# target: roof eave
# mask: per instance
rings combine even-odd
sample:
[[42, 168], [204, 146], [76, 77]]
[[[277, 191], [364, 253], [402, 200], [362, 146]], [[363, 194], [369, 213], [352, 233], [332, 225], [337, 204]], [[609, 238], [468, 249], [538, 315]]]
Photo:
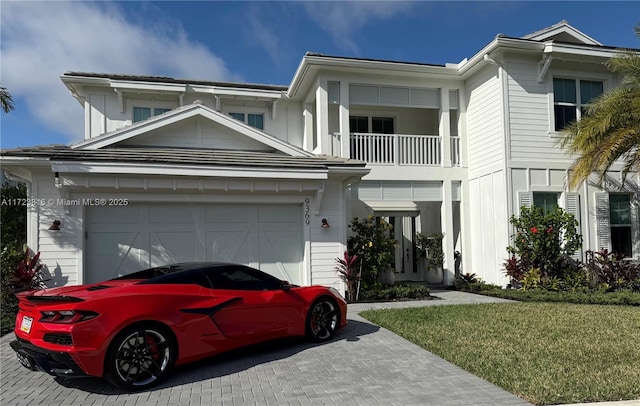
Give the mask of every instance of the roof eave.
[[50, 164], [53, 172], [66, 173], [117, 174], [155, 175], [216, 177], [225, 178], [245, 178], [327, 180], [328, 172], [327, 168], [279, 168], [252, 166], [251, 167], [227, 166], [205, 167], [200, 165], [153, 163], [108, 162], [98, 161], [85, 161], [51, 160]]
[[373, 72], [378, 73], [382, 71], [392, 72], [397, 74], [420, 75], [430, 74], [435, 76], [448, 77], [457, 77], [457, 67], [432, 65], [413, 63], [380, 60], [356, 59], [328, 56], [322, 56], [305, 54], [294, 75], [287, 94], [288, 97], [293, 98], [300, 96], [300, 92], [304, 90], [310, 71], [316, 71], [322, 68], [331, 68], [335, 70], [359, 70], [363, 72]]

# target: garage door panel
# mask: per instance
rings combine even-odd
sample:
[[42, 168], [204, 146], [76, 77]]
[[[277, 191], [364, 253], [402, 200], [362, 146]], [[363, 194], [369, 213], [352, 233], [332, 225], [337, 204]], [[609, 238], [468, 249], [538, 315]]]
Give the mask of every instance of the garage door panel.
[[86, 249], [90, 254], [87, 259], [88, 270], [85, 272], [86, 278], [86, 283], [93, 283], [127, 274], [148, 266], [148, 256], [143, 247], [142, 237], [139, 232], [93, 232], [87, 234], [87, 240]]
[[254, 216], [255, 209], [253, 206], [245, 205], [214, 205], [205, 208], [205, 223], [221, 223], [244, 224], [249, 223]]
[[302, 242], [301, 236], [291, 232], [281, 231], [260, 232], [259, 248], [260, 269], [273, 275], [281, 279], [287, 280], [295, 284], [302, 284], [301, 278]]
[[137, 225], [140, 220], [140, 207], [133, 205], [126, 206], [105, 206], [89, 207], [90, 213], [94, 213], [97, 215], [88, 215], [86, 219], [87, 224], [102, 225], [109, 225], [113, 226], [117, 224], [130, 224]]
[[258, 213], [258, 223], [263, 224], [275, 223], [282, 224], [299, 224], [299, 218], [298, 214], [301, 210], [299, 205], [265, 205], [257, 207]]
[[220, 230], [218, 231], [211, 231], [206, 233], [206, 245], [207, 249], [206, 256], [206, 260], [210, 261], [231, 262], [249, 265], [252, 261], [254, 246], [250, 233], [247, 231], [228, 231]]
[[150, 239], [151, 266], [157, 266], [179, 262], [190, 262], [198, 260], [200, 251], [199, 247], [201, 243], [195, 232], [190, 231], [184, 232], [156, 232], [151, 234]]
[[87, 207], [85, 222], [88, 240], [85, 246], [85, 281], [96, 282], [149, 267], [184, 261], [216, 261], [240, 263], [258, 268], [275, 276], [299, 284], [303, 281], [302, 261], [304, 248], [301, 205], [213, 204], [133, 204], [123, 208], [103, 207]]
[[192, 225], [201, 222], [201, 217], [202, 207], [191, 205], [176, 206], [175, 204], [160, 204], [156, 205], [148, 205], [148, 216], [150, 224], [161, 224], [170, 225], [179, 224]]

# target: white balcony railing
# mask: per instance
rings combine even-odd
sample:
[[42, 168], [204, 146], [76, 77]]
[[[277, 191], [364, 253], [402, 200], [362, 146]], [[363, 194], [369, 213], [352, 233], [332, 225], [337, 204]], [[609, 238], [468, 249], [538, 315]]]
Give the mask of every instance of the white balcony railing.
[[[425, 135], [385, 134], [353, 133], [350, 136], [350, 157], [373, 164], [392, 165], [407, 165], [438, 166], [442, 165], [442, 140], [441, 136]], [[451, 155], [452, 165], [460, 166], [460, 142], [459, 137], [451, 137]]]
[[460, 137], [457, 136], [453, 137], [453, 135], [450, 139], [451, 143], [451, 158], [452, 166], [460, 166], [461, 164], [461, 148]]

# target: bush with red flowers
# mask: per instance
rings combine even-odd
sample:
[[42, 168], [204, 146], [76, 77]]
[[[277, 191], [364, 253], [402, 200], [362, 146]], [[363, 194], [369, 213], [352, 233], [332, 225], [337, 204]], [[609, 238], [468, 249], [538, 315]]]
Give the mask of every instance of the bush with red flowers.
[[537, 207], [522, 207], [520, 217], [512, 216], [510, 222], [516, 231], [512, 237], [513, 244], [506, 248], [511, 257], [505, 264], [506, 274], [519, 281], [529, 271], [533, 269], [539, 269], [541, 278], [563, 277], [571, 261], [570, 257], [582, 248], [582, 236], [578, 234], [578, 224], [574, 216], [560, 208], [550, 212], [546, 212]]

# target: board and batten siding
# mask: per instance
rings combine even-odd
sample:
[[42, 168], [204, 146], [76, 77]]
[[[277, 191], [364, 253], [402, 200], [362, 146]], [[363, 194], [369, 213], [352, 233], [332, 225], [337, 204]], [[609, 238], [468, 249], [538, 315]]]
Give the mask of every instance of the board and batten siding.
[[119, 143], [124, 146], [136, 146], [213, 149], [226, 150], [258, 151], [267, 152], [273, 149], [246, 136], [238, 136], [237, 132], [232, 130], [227, 127], [200, 116], [195, 116], [182, 121]]
[[506, 181], [504, 171], [498, 171], [469, 180], [469, 185], [472, 202], [470, 206], [470, 224], [471, 236], [470, 240], [472, 254], [467, 258], [472, 258], [472, 262], [464, 271], [476, 273], [484, 282], [501, 285], [505, 285], [507, 280], [504, 274], [502, 265], [507, 255], [506, 248], [508, 244], [508, 218], [505, 195]]
[[467, 93], [468, 97], [467, 106], [467, 123], [469, 167], [470, 177], [477, 175], [489, 173], [496, 168], [501, 168], [504, 161], [503, 151], [504, 139], [504, 129], [502, 112], [503, 106], [502, 102], [501, 81], [497, 74], [496, 66], [489, 66], [474, 76], [467, 84]]

